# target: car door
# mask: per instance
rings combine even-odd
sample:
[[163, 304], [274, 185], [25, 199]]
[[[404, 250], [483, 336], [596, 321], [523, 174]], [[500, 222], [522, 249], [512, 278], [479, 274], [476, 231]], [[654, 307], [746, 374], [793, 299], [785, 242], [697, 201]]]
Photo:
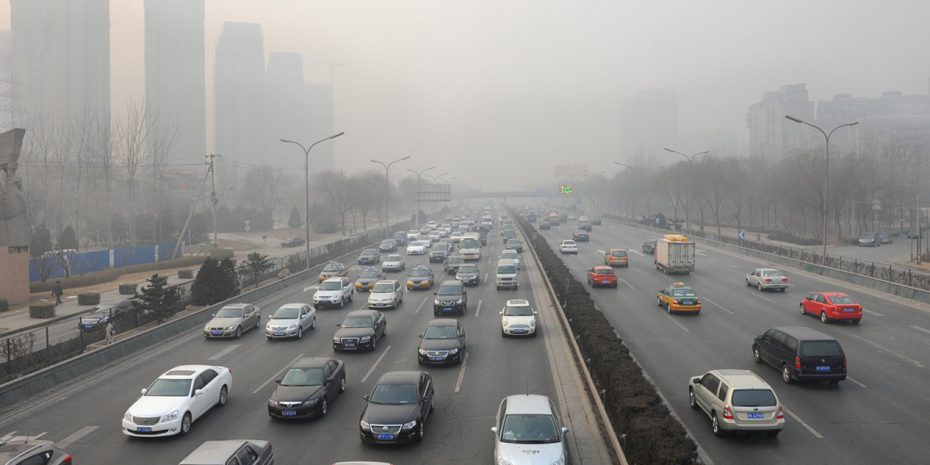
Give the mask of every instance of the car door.
[[717, 389], [719, 386], [719, 380], [715, 375], [708, 373], [702, 377], [697, 390], [695, 393], [696, 400], [701, 407], [708, 413], [712, 410], [712, 399], [716, 394]]
[[433, 398], [433, 388], [430, 375], [425, 372], [421, 374], [420, 382], [421, 416], [425, 421], [429, 416]]
[[788, 335], [780, 331], [776, 331], [773, 338], [772, 350], [773, 358], [772, 362], [773, 366], [780, 368], [783, 363], [788, 363], [789, 361], [793, 361], [793, 355], [789, 354], [787, 343], [788, 343]]
[[750, 274], [748, 278], [748, 282], [753, 285], [757, 285], [758, 281], [759, 270], [753, 270]]
[[255, 324], [255, 310], [254, 306], [250, 305], [246, 305], [243, 309], [243, 313], [242, 326], [244, 330], [251, 329]]
[[759, 354], [761, 359], [765, 362], [770, 364], [774, 364], [775, 355], [773, 354], [774, 346], [774, 336], [777, 330], [768, 330], [762, 337], [759, 347]]
[[336, 387], [336, 383], [333, 376], [334, 372], [332, 365], [333, 361], [329, 361], [322, 367], [322, 371], [324, 383], [324, 395], [327, 401], [331, 401], [335, 396]]
[[[205, 412], [209, 405], [208, 400], [209, 396], [208, 392], [204, 389], [206, 384], [201, 373], [195, 377], [192, 388], [191, 395], [191, 410], [193, 414], [193, 419], [197, 419]], [[196, 395], [198, 390], [202, 391], [200, 395]]]
[[[457, 320], [457, 324], [458, 336], [459, 343], [462, 350], [466, 347], [466, 337], [464, 328], [460, 321]], [[462, 356], [464, 357], [464, 353]]]

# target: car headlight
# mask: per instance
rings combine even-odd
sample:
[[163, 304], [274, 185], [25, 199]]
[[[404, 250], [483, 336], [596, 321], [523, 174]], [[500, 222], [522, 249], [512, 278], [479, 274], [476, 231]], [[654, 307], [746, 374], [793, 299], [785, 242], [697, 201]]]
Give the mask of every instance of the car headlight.
[[204, 331], [209, 331], [210, 329], [209, 325], [207, 325], [204, 327]]
[[459, 299], [455, 301], [455, 304], [461, 304], [463, 303], [463, 299]]
[[315, 405], [319, 400], [319, 398], [312, 398], [305, 400], [303, 403], [304, 406], [306, 406], [310, 407]]
[[333, 339], [332, 339], [334, 343], [340, 343], [341, 341], [340, 337], [333, 337]]
[[179, 411], [175, 410], [164, 416], [161, 419], [162, 422], [167, 422], [172, 421], [177, 419], [179, 415]]
[[288, 326], [288, 330], [293, 330], [297, 329], [297, 324], [292, 324]]
[[132, 416], [130, 412], [128, 411], [126, 411], [124, 415], [124, 420], [132, 422]]
[[427, 355], [427, 351], [424, 349], [420, 348], [419, 350], [418, 348], [418, 353], [421, 355]]
[[371, 340], [371, 336], [363, 336], [360, 338], [360, 342], [368, 342]]
[[268, 331], [272, 331], [272, 328], [270, 324], [268, 324], [265, 329]]
[[459, 351], [459, 349], [458, 348], [454, 348], [450, 350], [449, 353], [453, 355], [458, 353]]
[[402, 427], [403, 430], [408, 430], [412, 429], [417, 425], [417, 421], [415, 420], [403, 424]]
[[227, 330], [231, 330], [235, 329], [235, 326], [228, 326], [224, 329]]
[[438, 300], [434, 300], [434, 305], [441, 305], [441, 302]]
[[361, 419], [359, 424], [362, 429], [369, 430], [370, 428], [370, 424], [366, 421]]

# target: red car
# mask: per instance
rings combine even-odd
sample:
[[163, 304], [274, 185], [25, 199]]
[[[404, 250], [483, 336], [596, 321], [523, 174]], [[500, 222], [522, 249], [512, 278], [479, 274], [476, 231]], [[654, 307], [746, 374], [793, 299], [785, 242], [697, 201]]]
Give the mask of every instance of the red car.
[[605, 286], [610, 287], [617, 288], [618, 284], [618, 280], [613, 268], [609, 266], [595, 266], [587, 271], [587, 282], [593, 287]]
[[808, 314], [820, 317], [821, 322], [826, 323], [832, 320], [847, 320], [852, 321], [855, 325], [859, 323], [862, 317], [862, 306], [845, 293], [837, 292], [820, 292], [812, 294], [804, 299], [800, 305], [800, 310], [803, 316]]

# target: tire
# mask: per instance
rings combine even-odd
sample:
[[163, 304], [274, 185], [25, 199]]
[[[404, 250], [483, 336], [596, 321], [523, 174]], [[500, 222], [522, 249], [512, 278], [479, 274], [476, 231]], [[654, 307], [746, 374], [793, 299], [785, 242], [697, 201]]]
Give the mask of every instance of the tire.
[[657, 306], [662, 307], [663, 305], [661, 299], [657, 297], [656, 299], [657, 303]]
[[254, 324], [254, 329], [259, 329], [260, 325], [260, 319], [261, 318], [257, 319], [255, 325]]
[[419, 422], [419, 427], [417, 436], [416, 441], [420, 443], [423, 439], [425, 435], [425, 425], [424, 423], [421, 419]]
[[241, 338], [242, 334], [242, 330], [241, 327], [237, 327], [235, 335], [236, 340], [237, 339]]
[[665, 306], [668, 314], [672, 314], [672, 311], [670, 307], [670, 304], [666, 304]]
[[752, 285], [749, 279], [746, 279], [746, 285], [747, 287], [751, 287]]
[[328, 411], [328, 404], [325, 396], [324, 394], [319, 410], [319, 415], [320, 417], [324, 417], [327, 415]]
[[857, 325], [859, 324], [861, 320], [859, 319], [853, 319], [855, 320], [851, 320], [853, 324]]
[[302, 339], [303, 334], [303, 330], [301, 326], [298, 326], [297, 336], [295, 337], [299, 340]]
[[692, 389], [689, 389], [689, 406], [694, 410], [698, 410], [699, 408], [698, 404], [697, 403]]
[[805, 315], [807, 314], [802, 303], [801, 305], [800, 303], [799, 307], [801, 315]]
[[506, 339], [507, 335], [504, 330], [505, 329], [501, 328], [501, 337]]
[[821, 323], [825, 324], [829, 322], [830, 321], [825, 312], [823, 311], [821, 311], [820, 318]]
[[764, 362], [763, 361], [759, 352], [759, 347], [757, 346], [753, 346], [753, 358], [755, 362], [760, 364]]
[[217, 404], [219, 406], [225, 406], [228, 400], [228, 390], [227, 386], [224, 385], [221, 389]]
[[792, 384], [793, 382], [792, 377], [791, 379], [790, 369], [787, 364], [783, 364], [781, 369], [782, 373], [782, 381], [786, 384]]
[[719, 421], [715, 412], [712, 415], [711, 423], [712, 431], [716, 437], [721, 437], [725, 436], [725, 432], [719, 427]]
[[340, 382], [340, 387], [338, 393], [342, 393], [346, 392], [347, 388], [347, 384], [345, 376], [343, 376]]
[[190, 412], [186, 412], [182, 418], [179, 434], [182, 436], [187, 434], [190, 432], [192, 421], [192, 417]]
[[317, 326], [316, 316], [314, 316], [312, 320], [311, 327], [311, 329], [315, 330]]
[[371, 348], [371, 350], [372, 352], [376, 350], [377, 344], [377, 338], [374, 334], [372, 337]]
[[763, 293], [764, 289], [762, 285], [760, 281], [757, 285], [758, 290]]

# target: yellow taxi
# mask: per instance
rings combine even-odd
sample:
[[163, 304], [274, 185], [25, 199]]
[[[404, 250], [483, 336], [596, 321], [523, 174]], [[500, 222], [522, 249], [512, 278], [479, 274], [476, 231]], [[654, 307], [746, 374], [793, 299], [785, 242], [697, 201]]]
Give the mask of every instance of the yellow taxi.
[[669, 313], [676, 312], [686, 312], [698, 314], [702, 308], [702, 304], [701, 300], [693, 289], [681, 282], [676, 282], [657, 293], [657, 305], [661, 307], [665, 307]]
[[604, 261], [605, 265], [613, 267], [617, 266], [622, 267], [629, 267], [629, 257], [627, 252], [625, 249], [617, 248], [611, 248], [613, 249], [608, 249], [604, 256]]
[[368, 267], [360, 273], [355, 282], [355, 290], [361, 292], [369, 292], [371, 289], [377, 281], [385, 279], [385, 274], [378, 268], [372, 267]]
[[430, 267], [423, 265], [419, 265], [412, 269], [406, 282], [406, 286], [408, 290], [421, 289], [428, 289], [432, 287], [434, 283], [434, 275], [432, 270]]

